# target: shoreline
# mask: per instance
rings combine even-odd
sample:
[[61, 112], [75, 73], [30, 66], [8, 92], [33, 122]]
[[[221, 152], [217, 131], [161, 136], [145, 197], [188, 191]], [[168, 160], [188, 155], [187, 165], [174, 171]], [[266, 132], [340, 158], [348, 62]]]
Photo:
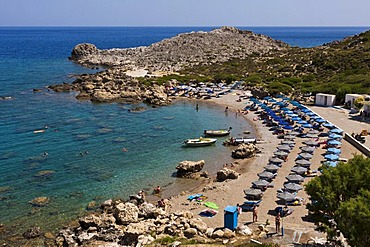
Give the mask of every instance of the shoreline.
[[[215, 216], [211, 218], [201, 218], [211, 228], [223, 227], [223, 216], [222, 209], [229, 205], [243, 204], [244, 196], [243, 190], [250, 187], [250, 182], [255, 180], [258, 178], [256, 174], [262, 171], [264, 166], [267, 164], [267, 160], [272, 154], [279, 141], [276, 137], [271, 134], [265, 126], [264, 127], [260, 121], [253, 121], [255, 114], [251, 112], [245, 115], [240, 114], [239, 116], [244, 118], [254, 130], [257, 138], [264, 142], [256, 145], [262, 151], [261, 155], [256, 156], [248, 159], [233, 159], [237, 164], [235, 168], [231, 168], [242, 175], [236, 180], [227, 180], [223, 182], [215, 182], [211, 181], [206, 185], [197, 189], [198, 190], [187, 191], [179, 195], [170, 198], [170, 212], [189, 210], [197, 215], [201, 210], [207, 208], [198, 204], [187, 201], [187, 197], [193, 193], [201, 193], [208, 197], [208, 201], [212, 201], [219, 205], [219, 213]], [[245, 108], [245, 100], [241, 102], [235, 101], [239, 98], [238, 93], [241, 92], [237, 90], [218, 98], [211, 98], [208, 102], [224, 107], [228, 106], [229, 112], [234, 114]], [[240, 222], [247, 221], [247, 213], [243, 213], [240, 218]]]

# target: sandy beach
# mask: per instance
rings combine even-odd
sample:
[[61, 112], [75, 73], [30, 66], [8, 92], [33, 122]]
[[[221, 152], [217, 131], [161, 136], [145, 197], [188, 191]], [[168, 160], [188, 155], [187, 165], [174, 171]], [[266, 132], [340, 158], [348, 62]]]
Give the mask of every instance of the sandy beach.
[[[243, 159], [235, 160], [236, 166], [230, 169], [238, 171], [241, 175], [237, 180], [228, 180], [224, 182], [211, 182], [203, 187], [201, 186], [191, 191], [185, 191], [178, 195], [170, 198], [170, 207], [167, 209], [171, 212], [188, 210], [197, 215], [206, 208], [202, 203], [187, 201], [188, 196], [197, 193], [201, 193], [207, 197], [207, 201], [215, 202], [219, 207], [218, 214], [211, 218], [198, 216], [210, 227], [215, 228], [222, 228], [224, 225], [224, 216], [223, 209], [227, 206], [241, 204], [245, 201], [243, 190], [251, 187], [251, 182], [258, 179], [258, 173], [264, 171], [264, 166], [268, 165], [268, 160], [273, 154], [281, 140], [271, 133], [266, 126], [264, 126], [260, 120], [254, 121], [255, 113], [251, 112], [245, 115], [240, 115], [240, 117], [244, 117], [253, 124], [257, 131], [257, 138], [261, 142], [256, 146], [263, 152], [255, 157], [250, 159]], [[295, 159], [300, 151], [300, 147], [304, 146], [303, 141], [308, 140], [303, 138], [295, 138], [296, 145], [290, 153], [287, 161], [283, 163], [282, 168], [279, 169], [277, 177], [273, 180], [274, 188], [269, 188], [264, 192], [263, 199], [258, 209], [258, 222], [252, 223], [252, 212], [244, 212], [239, 216], [238, 225], [247, 225], [252, 229], [257, 229], [259, 225], [265, 223], [267, 219], [270, 223], [269, 229], [271, 233], [275, 232], [275, 218], [273, 211], [280, 203], [276, 197], [277, 189], [283, 188], [283, 184], [287, 181], [285, 177], [291, 173], [291, 169], [295, 164]], [[298, 196], [304, 199], [303, 205], [289, 207], [295, 210], [291, 215], [283, 218], [284, 236], [277, 234], [272, 235], [272, 237], [263, 241], [274, 242], [284, 245], [296, 242], [305, 243], [311, 237], [322, 238], [323, 234], [315, 231], [315, 225], [308, 218], [308, 211], [304, 205], [308, 200], [307, 194], [302, 190], [298, 192]], [[234, 114], [245, 107], [246, 101], [237, 102], [240, 92], [235, 90], [234, 92], [215, 99], [211, 99], [211, 101], [229, 108], [229, 112]], [[325, 158], [321, 155], [326, 151], [321, 148], [317, 148], [314, 152], [314, 156], [311, 160], [311, 169], [316, 170], [320, 167], [321, 163]], [[347, 142], [343, 140], [341, 158], [351, 158], [360, 152]], [[308, 182], [312, 178], [305, 178], [303, 185]]]

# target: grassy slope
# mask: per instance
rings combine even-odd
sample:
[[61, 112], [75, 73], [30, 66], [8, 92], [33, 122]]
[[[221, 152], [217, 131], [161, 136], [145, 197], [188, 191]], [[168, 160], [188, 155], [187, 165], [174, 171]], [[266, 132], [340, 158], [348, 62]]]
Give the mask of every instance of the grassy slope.
[[250, 85], [257, 85], [267, 87], [272, 93], [279, 92], [291, 93], [298, 92], [310, 92], [315, 93], [320, 92], [325, 93], [336, 94], [339, 100], [344, 100], [345, 93], [366, 93], [370, 94], [370, 30], [359, 35], [347, 38], [339, 42], [334, 42], [323, 46], [312, 48], [302, 48], [294, 47], [290, 48], [286, 51], [273, 51], [263, 55], [258, 54], [254, 54], [247, 59], [241, 60], [233, 60], [226, 63], [188, 68], [181, 72], [187, 77], [175, 76], [170, 76], [163, 78], [157, 80], [161, 83], [173, 78], [177, 79], [183, 82], [187, 82], [192, 78], [205, 81], [212, 80], [217, 82], [223, 80], [229, 82], [233, 80], [244, 80]]

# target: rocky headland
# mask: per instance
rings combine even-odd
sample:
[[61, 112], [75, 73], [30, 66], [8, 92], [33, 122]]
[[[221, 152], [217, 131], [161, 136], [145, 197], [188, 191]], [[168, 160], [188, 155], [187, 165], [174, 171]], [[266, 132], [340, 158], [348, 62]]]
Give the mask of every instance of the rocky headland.
[[272, 50], [282, 50], [290, 47], [287, 44], [273, 39], [265, 35], [255, 34], [250, 31], [245, 31], [232, 27], [222, 27], [209, 32], [202, 31], [180, 34], [172, 38], [163, 40], [146, 47], [142, 47], [123, 49], [119, 49], [99, 50], [94, 44], [79, 44], [73, 50], [70, 59], [80, 64], [88, 66], [94, 66], [99, 65], [111, 67], [118, 66], [127, 70], [140, 68], [148, 70], [149, 72], [158, 71], [167, 71], [174, 72], [189, 67], [200, 65], [218, 64], [233, 59], [242, 59], [246, 58], [252, 54], [264, 54]]
[[164, 85], [156, 83], [142, 83], [137, 79], [127, 75], [127, 71], [145, 71], [144, 75], [148, 76], [154, 74], [173, 73], [191, 67], [217, 64], [234, 59], [244, 59], [252, 55], [266, 54], [271, 51], [288, 49], [289, 45], [266, 36], [253, 33], [249, 31], [244, 31], [231, 27], [224, 27], [208, 32], [195, 32], [180, 34], [175, 37], [158, 42], [146, 47], [122, 49], [99, 50], [94, 44], [79, 44], [73, 49], [70, 59], [75, 62], [87, 66], [104, 66], [106, 70], [93, 74], [82, 74], [71, 84], [65, 83], [48, 87], [57, 92], [79, 91], [77, 99], [90, 100], [96, 102], [109, 102], [116, 101], [128, 103], [142, 102], [154, 105], [165, 105], [171, 102], [166, 91], [166, 86], [171, 86], [171, 84]]

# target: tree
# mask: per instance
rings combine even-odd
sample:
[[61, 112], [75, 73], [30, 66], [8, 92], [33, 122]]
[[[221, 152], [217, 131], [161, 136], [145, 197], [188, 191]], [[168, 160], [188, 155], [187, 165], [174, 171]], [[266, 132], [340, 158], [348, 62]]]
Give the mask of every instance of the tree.
[[336, 234], [336, 230], [340, 230], [347, 239], [351, 246], [370, 246], [370, 229], [368, 229], [370, 224], [370, 175], [370, 158], [365, 158], [362, 156], [357, 155], [346, 163], [340, 162], [336, 167], [322, 166], [322, 175], [315, 178], [306, 185], [305, 189], [311, 199], [311, 203], [307, 205], [311, 216], [318, 226], [318, 229], [327, 233], [329, 238], [334, 238]]

